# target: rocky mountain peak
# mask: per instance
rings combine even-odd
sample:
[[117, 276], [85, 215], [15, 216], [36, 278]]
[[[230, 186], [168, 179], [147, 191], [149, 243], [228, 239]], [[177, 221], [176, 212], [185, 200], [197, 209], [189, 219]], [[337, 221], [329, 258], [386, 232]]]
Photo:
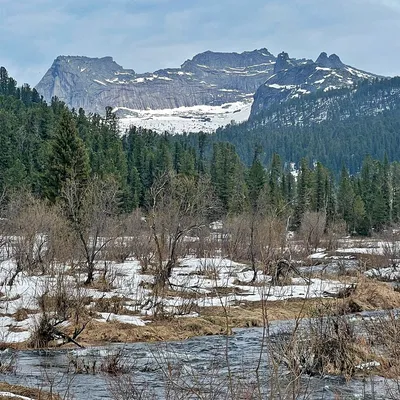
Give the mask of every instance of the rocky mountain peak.
[[124, 68], [115, 62], [111, 56], [107, 56], [99, 58], [92, 58], [84, 56], [58, 56], [55, 60], [52, 66], [53, 72], [57, 73], [58, 72], [62, 73], [65, 71], [78, 71], [81, 73], [95, 75], [103, 78], [122, 71], [128, 72], [132, 75], [136, 75], [134, 70], [124, 70]]
[[315, 62], [307, 60], [291, 60], [286, 53], [281, 53], [278, 57], [275, 65], [274, 74], [259, 88], [255, 94], [250, 118], [270, 108], [272, 104], [277, 104], [312, 93], [323, 90], [325, 92], [340, 88], [352, 86], [358, 81], [366, 79], [375, 79], [376, 75], [362, 71], [344, 64], [336, 54], [328, 55], [323, 51]]
[[319, 66], [321, 67], [328, 68], [332, 68], [337, 69], [344, 68], [345, 66], [340, 59], [336, 54], [332, 54], [328, 57], [327, 53], [326, 52], [322, 52], [317, 59], [315, 63]]
[[281, 71], [287, 69], [291, 66], [289, 62], [289, 57], [288, 53], [284, 52], [280, 52], [282, 53], [278, 54], [274, 68], [274, 74], [276, 74]]
[[229, 53], [208, 51], [198, 54], [191, 59], [184, 62], [181, 67], [183, 70], [192, 71], [194, 67], [207, 67], [211, 69], [236, 68], [244, 68], [256, 65], [275, 62], [275, 58], [266, 48], [258, 50], [250, 51], [239, 53]]

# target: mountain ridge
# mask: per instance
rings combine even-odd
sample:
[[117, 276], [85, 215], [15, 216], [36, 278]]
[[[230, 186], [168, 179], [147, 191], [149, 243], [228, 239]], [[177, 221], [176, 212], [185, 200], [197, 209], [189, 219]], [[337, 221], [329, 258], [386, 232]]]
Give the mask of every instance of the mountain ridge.
[[344, 64], [336, 54], [331, 54], [328, 58], [327, 53], [322, 52], [315, 62], [306, 61], [302, 63], [295, 65], [289, 62], [289, 56], [285, 53], [280, 53], [276, 62], [273, 75], [262, 85], [257, 90], [254, 96], [254, 101], [250, 115], [250, 119], [254, 118], [257, 114], [266, 110], [273, 104], [286, 102], [290, 99], [295, 98], [314, 93], [320, 90], [328, 91], [345, 87], [350, 87], [363, 80], [372, 80], [380, 77], [379, 76]]
[[82, 56], [58, 56], [36, 87], [47, 102], [55, 95], [70, 107], [77, 109], [81, 108], [94, 113], [103, 114], [106, 107], [110, 106], [124, 120], [124, 126], [132, 123], [162, 132], [166, 130], [176, 133], [202, 130], [209, 132], [232, 121], [241, 122], [248, 118], [253, 118], [275, 104], [283, 103], [293, 98], [300, 97], [321, 90], [330, 90], [352, 85], [364, 79], [372, 80], [378, 76], [344, 64], [336, 54], [328, 55], [323, 51], [316, 60], [290, 58], [288, 53], [282, 52], [275, 56], [265, 48], [237, 53], [205, 51], [183, 62], [180, 68], [168, 68], [146, 73], [136, 73], [134, 69], [126, 69], [114, 61], [112, 57], [93, 58]]
[[218, 105], [237, 101], [251, 97], [258, 87], [273, 74], [274, 57], [265, 49], [239, 53], [221, 53], [207, 52], [198, 54], [190, 60], [186, 60], [180, 68], [161, 69], [151, 73], [137, 74], [133, 69], [125, 69], [114, 61], [111, 57], [91, 58], [80, 56], [59, 56], [35, 88], [49, 102], [54, 95], [71, 107], [78, 108], [82, 107], [91, 112], [103, 113], [106, 106], [144, 110], [149, 109], [168, 109], [198, 105]]

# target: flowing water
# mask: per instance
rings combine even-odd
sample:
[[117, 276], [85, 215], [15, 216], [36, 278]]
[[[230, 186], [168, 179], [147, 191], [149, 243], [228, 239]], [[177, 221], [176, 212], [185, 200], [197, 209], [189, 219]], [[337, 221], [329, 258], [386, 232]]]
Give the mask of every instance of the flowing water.
[[[12, 374], [0, 375], [0, 379], [15, 384], [40, 388], [53, 386], [54, 390], [62, 394], [67, 392], [69, 387], [74, 399], [81, 400], [113, 399], [110, 390], [110, 381], [106, 374], [74, 374], [71, 370], [71, 360], [80, 360], [87, 365], [99, 365], [106, 355], [117, 353], [122, 356], [122, 363], [129, 368], [129, 374], [137, 389], [145, 388], [152, 392], [151, 399], [163, 399], [167, 397], [169, 377], [179, 384], [183, 392], [189, 385], [192, 390], [186, 390], [187, 398], [210, 399], [228, 399], [227, 390], [230, 381], [235, 388], [261, 388], [261, 398], [269, 399], [270, 381], [272, 373], [263, 339], [263, 329], [259, 328], [235, 329], [235, 334], [229, 337], [219, 336], [197, 337], [184, 341], [153, 344], [139, 343], [78, 350], [24, 351], [19, 353], [16, 372]], [[389, 393], [389, 386], [394, 384], [381, 378], [355, 379], [347, 383], [343, 378], [326, 376], [324, 377], [303, 377], [301, 383], [303, 392], [287, 398], [298, 399], [379, 399], [399, 398]], [[292, 327], [293, 322], [284, 322], [271, 323], [269, 335], [269, 342], [276, 340]], [[284, 370], [278, 370], [277, 375], [282, 387], [286, 386], [288, 377]], [[203, 389], [203, 397], [196, 397], [193, 388]], [[258, 379], [255, 371], [259, 364]], [[123, 397], [123, 399], [135, 399], [132, 397]], [[241, 397], [249, 399], [254, 397]]]

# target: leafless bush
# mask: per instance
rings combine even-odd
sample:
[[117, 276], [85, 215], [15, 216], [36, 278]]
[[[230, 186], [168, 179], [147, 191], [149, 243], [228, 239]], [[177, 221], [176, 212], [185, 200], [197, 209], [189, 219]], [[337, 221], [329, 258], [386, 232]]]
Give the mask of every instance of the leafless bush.
[[124, 349], [122, 348], [110, 352], [104, 356], [100, 356], [96, 354], [90, 355], [68, 354], [69, 371], [75, 374], [102, 374], [111, 375], [116, 377], [129, 372], [131, 367], [124, 356]]
[[224, 238], [222, 242], [223, 246], [222, 246], [224, 254], [226, 254], [230, 259], [238, 261], [247, 260], [248, 258], [248, 254], [250, 231], [250, 227], [248, 221], [248, 215], [243, 213], [242, 215], [228, 217], [224, 223]]
[[396, 312], [392, 311], [388, 311], [376, 317], [372, 320], [367, 320], [364, 322], [366, 331], [370, 340], [372, 341], [377, 352], [380, 356], [381, 361], [385, 364], [385, 374], [390, 377], [400, 377], [400, 320]]
[[81, 287], [78, 282], [73, 279], [68, 275], [66, 275], [63, 271], [59, 270], [55, 278], [46, 280], [43, 287], [40, 289], [41, 293], [38, 297], [38, 303], [40, 311], [45, 314], [50, 314], [58, 320], [63, 321], [73, 318], [74, 321], [78, 323], [87, 317], [87, 311], [85, 306], [87, 305], [89, 300], [87, 296], [85, 288]]
[[123, 349], [119, 349], [112, 353], [108, 354], [101, 360], [100, 367], [100, 371], [107, 374], [112, 375], [119, 375], [127, 372], [130, 368], [127, 363], [126, 359], [123, 355], [124, 351]]
[[345, 235], [346, 233], [346, 225], [345, 221], [339, 221], [341, 220], [333, 222], [332, 222], [327, 226], [325, 238], [326, 240], [326, 248], [331, 251], [337, 249], [339, 244], [339, 239]]
[[135, 381], [132, 375], [123, 374], [110, 377], [108, 381], [109, 390], [111, 394], [113, 400], [152, 400], [156, 398], [155, 393], [147, 386], [141, 389]]
[[[55, 279], [49, 279], [40, 290], [37, 298], [40, 311], [40, 315], [32, 331], [30, 341], [31, 347], [37, 348], [46, 347], [51, 341], [61, 339], [63, 343], [71, 342], [79, 346], [76, 340], [91, 318], [86, 307], [88, 299], [81, 287], [75, 283], [67, 280], [65, 274], [59, 273]], [[68, 322], [74, 329], [71, 335], [60, 329], [64, 322]]]
[[124, 236], [117, 241], [117, 244], [123, 248], [124, 255], [134, 256], [140, 263], [143, 273], [147, 272], [154, 259], [154, 247], [152, 241], [152, 233], [148, 223], [141, 210], [135, 210], [130, 215], [124, 216], [123, 223], [123, 230]]
[[121, 229], [121, 221], [116, 217], [116, 213], [118, 200], [118, 183], [111, 179], [104, 182], [98, 178], [93, 178], [86, 187], [83, 196], [79, 183], [72, 180], [67, 182], [62, 191], [62, 196], [64, 200], [64, 213], [76, 238], [77, 248], [85, 261], [87, 272], [87, 277], [85, 283], [87, 286], [93, 282], [96, 264], [99, 258], [105, 257], [108, 249], [113, 247], [113, 244], [122, 236]]
[[41, 314], [41, 315], [35, 325], [31, 334], [29, 346], [33, 348], [42, 348], [47, 347], [49, 343], [54, 339], [54, 332], [53, 328], [54, 326], [54, 322], [48, 314]]
[[309, 253], [313, 248], [314, 252], [318, 247], [322, 239], [326, 225], [326, 214], [323, 212], [305, 212], [302, 218], [300, 228], [300, 234], [303, 240], [305, 248]]
[[17, 364], [18, 356], [17, 352], [9, 348], [5, 348], [0, 350], [0, 373], [4, 374], [11, 373], [15, 373], [17, 368]]
[[214, 205], [214, 200], [209, 180], [205, 178], [196, 179], [181, 175], [164, 174], [154, 182], [150, 190], [150, 202], [146, 216], [151, 232], [152, 241], [156, 258], [156, 286], [162, 286], [166, 284], [171, 276], [172, 270], [176, 265], [179, 257], [182, 253], [184, 238], [188, 236], [195, 236], [198, 229], [207, 224], [209, 215]]
[[322, 305], [315, 310], [314, 318], [310, 318], [304, 328], [297, 324], [289, 336], [282, 335], [281, 340], [278, 340], [272, 352], [275, 363], [283, 362], [293, 376], [299, 377], [304, 374], [309, 375], [340, 374], [348, 379], [355, 374], [357, 365], [368, 360], [370, 352], [369, 344], [359, 338], [347, 316], [337, 314], [334, 308]]
[[14, 236], [12, 248], [16, 266], [16, 270], [8, 283], [11, 287], [18, 274], [22, 272], [31, 273], [50, 273], [49, 268], [55, 258], [54, 248], [55, 232], [59, 233], [59, 228], [60, 220], [55, 207], [51, 207], [44, 202], [35, 198], [30, 195], [26, 195], [23, 199], [17, 198], [11, 200], [8, 207], [8, 213], [9, 227]]
[[383, 235], [383, 254], [385, 258], [388, 265], [395, 265], [399, 262], [400, 256], [400, 233], [396, 230], [386, 231]]
[[125, 300], [124, 298], [117, 296], [113, 296], [111, 297], [102, 297], [96, 300], [95, 304], [93, 309], [98, 312], [111, 313], [116, 314], [120, 314], [124, 308]]

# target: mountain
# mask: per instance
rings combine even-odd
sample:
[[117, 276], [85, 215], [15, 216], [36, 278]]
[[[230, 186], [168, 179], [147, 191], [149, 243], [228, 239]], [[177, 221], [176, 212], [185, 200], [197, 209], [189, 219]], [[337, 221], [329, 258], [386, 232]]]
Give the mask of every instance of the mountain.
[[[232, 124], [224, 128], [219, 129], [209, 137], [210, 146], [219, 141], [232, 143], [245, 163], [250, 165], [254, 157], [254, 148], [259, 145], [263, 150], [263, 162], [268, 165], [274, 153], [278, 153], [285, 162], [298, 162], [303, 156], [311, 160], [317, 160], [338, 173], [344, 164], [352, 173], [356, 173], [366, 155], [381, 159], [386, 154], [390, 160], [399, 160], [400, 128], [400, 77], [384, 79], [363, 80], [350, 87], [326, 91], [320, 90], [305, 96], [294, 97], [282, 103], [275, 103], [246, 122], [239, 124]], [[195, 135], [189, 139], [192, 143], [196, 143]]]
[[362, 79], [373, 79], [377, 76], [343, 64], [338, 56], [322, 53], [315, 62], [311, 60], [290, 58], [288, 54], [283, 52], [276, 57], [265, 48], [241, 53], [203, 52], [184, 62], [180, 68], [163, 69], [150, 73], [138, 74], [132, 69], [125, 69], [114, 61], [111, 57], [95, 58], [76, 56], [59, 56], [35, 88], [49, 102], [54, 95], [65, 102], [68, 106], [102, 114], [107, 106], [111, 106], [121, 120], [121, 129], [134, 125], [141, 126], [162, 132], [166, 130], [175, 133], [195, 131], [210, 132], [233, 121], [239, 123], [254, 117], [272, 106], [306, 94], [352, 85]]
[[279, 54], [274, 69], [273, 74], [264, 84], [259, 87], [254, 96], [254, 102], [252, 106], [250, 118], [254, 118], [258, 114], [270, 108], [273, 104], [286, 102], [291, 99], [320, 91], [326, 92], [332, 90], [351, 86], [362, 80], [373, 80], [379, 76], [349, 66], [344, 64], [336, 54], [328, 55], [323, 51], [315, 62], [306, 61], [294, 64], [289, 58], [288, 54], [283, 52]]
[[121, 67], [110, 57], [98, 58], [59, 56], [36, 87], [48, 102], [55, 95], [71, 107], [77, 108], [82, 107], [87, 111], [103, 113], [106, 106], [139, 110], [150, 109], [154, 110], [203, 105], [220, 105], [251, 98], [258, 87], [272, 75], [276, 58], [265, 49], [241, 53], [216, 53], [209, 51], [198, 55], [182, 64], [181, 68], [159, 70], [152, 73], [138, 74], [133, 70]]
[[325, 121], [338, 122], [361, 117], [377, 116], [389, 111], [400, 111], [400, 77], [386, 79], [364, 80], [353, 86], [334, 90], [318, 91], [300, 98], [295, 96], [283, 103], [276, 103], [257, 114], [244, 125], [248, 129], [253, 129], [258, 126], [274, 128], [289, 127], [310, 127]]

